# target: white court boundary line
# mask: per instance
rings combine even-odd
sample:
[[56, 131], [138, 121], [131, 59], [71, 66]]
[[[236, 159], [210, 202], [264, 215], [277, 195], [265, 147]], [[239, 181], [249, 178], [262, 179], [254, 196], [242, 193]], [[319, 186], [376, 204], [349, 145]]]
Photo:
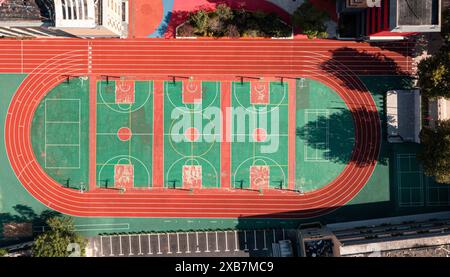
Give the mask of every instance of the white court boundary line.
[[[202, 175], [203, 173], [204, 164], [212, 168], [214, 172], [215, 186], [211, 187], [204, 187], [203, 176], [202, 177], [202, 189], [215, 188], [220, 188], [220, 175], [216, 170], [221, 168], [221, 162], [219, 158], [219, 164], [217, 169], [208, 159], [202, 157], [212, 151], [214, 146], [216, 146], [217, 141], [210, 142], [208, 149], [202, 153], [195, 155], [194, 156], [192, 148], [195, 142], [182, 142], [191, 144], [191, 155], [187, 155], [178, 150], [173, 144], [174, 143], [170, 136], [174, 135], [171, 132], [167, 133], [164, 132], [164, 141], [166, 137], [174, 152], [178, 154], [180, 158], [174, 161], [167, 170], [164, 175], [164, 187], [169, 187], [167, 181], [169, 181], [169, 175], [177, 163], [188, 160], [196, 160], [198, 164], [202, 166]], [[174, 93], [169, 92], [169, 85], [173, 83], [169, 81], [164, 81], [163, 85], [164, 95], [164, 100], [168, 100], [173, 107], [172, 110], [178, 110], [185, 114], [189, 113], [192, 114], [203, 114], [206, 108], [213, 107], [221, 108], [221, 96], [220, 98], [221, 90], [220, 81], [205, 81], [201, 80], [202, 90], [202, 105], [204, 100], [203, 96], [204, 94], [203, 85], [209, 82], [215, 84], [215, 94], [213, 100], [204, 108], [200, 110], [195, 108], [195, 104], [193, 108], [188, 107], [189, 104], [182, 103], [181, 106], [177, 106], [172, 100], [171, 95]], [[183, 81], [181, 81], [181, 91], [180, 96], [182, 99], [183, 90], [184, 88]], [[169, 127], [171, 131], [176, 121], [172, 120]], [[219, 155], [221, 155], [221, 143], [218, 144], [219, 149], [214, 150], [219, 151]], [[205, 136], [202, 132], [198, 136]], [[203, 160], [205, 164], [199, 162], [199, 160]], [[186, 109], [185, 111], [183, 108], [183, 104]], [[223, 127], [221, 124], [221, 132]], [[180, 136], [184, 136], [184, 134], [180, 134]], [[181, 171], [179, 175], [183, 175]], [[203, 117], [202, 120], [206, 120]], [[208, 123], [212, 121], [210, 119]]]
[[[286, 173], [284, 168], [282, 167], [286, 167], [286, 172], [289, 166], [285, 165], [280, 165], [279, 163], [272, 159], [267, 156], [257, 155], [259, 156], [253, 156], [246, 159], [240, 163], [232, 174], [232, 183], [231, 188], [235, 189], [239, 188], [235, 185], [236, 183], [236, 179], [241, 167], [245, 169], [245, 165], [248, 161], [253, 160], [251, 164], [252, 165], [253, 165], [255, 160], [260, 160], [264, 161], [269, 168], [274, 167], [278, 167], [281, 171], [283, 178], [282, 176], [283, 185], [287, 185], [287, 173]], [[270, 183], [270, 175], [269, 178], [269, 188], [271, 188]], [[271, 164], [267, 164], [266, 160], [270, 162], [271, 162]], [[248, 176], [249, 181], [251, 181], [250, 178], [250, 173]], [[251, 184], [249, 184], [249, 188], [251, 188]], [[249, 169], [250, 171], [250, 166]]]
[[[411, 161], [416, 159], [416, 154], [400, 154], [396, 155], [397, 176], [398, 194], [398, 207], [417, 207], [424, 206], [424, 194], [423, 173], [421, 168], [417, 171], [411, 171]], [[420, 180], [420, 187], [404, 186], [402, 184], [402, 174], [420, 174], [419, 182]], [[409, 163], [408, 170], [404, 171], [400, 170], [401, 160], [407, 158]], [[412, 201], [412, 197], [413, 191], [420, 191], [420, 201], [416, 202]], [[409, 190], [409, 201], [403, 201], [402, 196], [402, 192], [408, 190]]]
[[[218, 173], [216, 169], [211, 162], [205, 159], [200, 156], [185, 156], [178, 159], [171, 164], [165, 175], [165, 180], [164, 185], [166, 185], [166, 181], [169, 181], [169, 176], [173, 168], [179, 163], [184, 161], [186, 164], [186, 161], [196, 161], [198, 165], [202, 166], [202, 188], [220, 188], [220, 184], [219, 179], [220, 175]], [[213, 169], [214, 173], [214, 177], [211, 177], [216, 180], [215, 183], [215, 187], [204, 187], [203, 184], [204, 177], [203, 176], [203, 168], [207, 168], [203, 166], [204, 164], [200, 163], [199, 160], [203, 160], [205, 162], [205, 165], [207, 165]], [[181, 176], [183, 172], [180, 172]], [[168, 188], [168, 183], [167, 186]]]
[[[330, 134], [329, 127], [329, 109], [305, 109], [304, 113], [305, 119], [305, 132], [307, 136], [308, 130], [307, 124], [310, 122], [309, 118], [309, 114], [315, 114], [318, 120], [319, 117], [326, 117], [327, 119], [326, 123], [326, 127], [320, 127], [317, 125], [318, 123], [317, 119], [315, 129], [325, 129], [325, 143], [313, 143], [315, 144], [309, 143], [306, 139], [304, 142], [304, 162], [329, 162], [328, 157], [321, 157], [320, 152], [319, 154], [320, 149], [317, 145], [324, 145], [324, 148], [327, 149], [329, 148], [329, 138]], [[308, 156], [308, 146], [311, 146], [314, 150], [315, 155], [313, 157]]]
[[[252, 110], [249, 110], [249, 108], [243, 105], [240, 100], [237, 94], [237, 85], [241, 85], [241, 88], [243, 85], [239, 82], [232, 81], [232, 96], [237, 102], [239, 106], [243, 108], [247, 111], [252, 114], [259, 114], [272, 113], [275, 108], [279, 108], [281, 106], [286, 106], [289, 104], [284, 102], [287, 101], [288, 89], [288, 85], [283, 85], [283, 96], [279, 103], [273, 103], [275, 104], [270, 103], [270, 98], [269, 100], [269, 104], [263, 105], [261, 106], [265, 106], [267, 110], [263, 110], [259, 108], [256, 108], [256, 111]], [[272, 84], [273, 82], [268, 81], [269, 83], [269, 97], [270, 97], [272, 93], [271, 92]], [[249, 86], [248, 95], [250, 99], [251, 89], [251, 84], [249, 81]], [[257, 106], [251, 104], [252, 108]], [[247, 94], [247, 91], [243, 92]], [[232, 100], [232, 105], [233, 103], [233, 98]]]
[[[154, 92], [149, 90], [146, 97], [145, 101], [141, 104], [140, 105], [136, 105], [136, 107], [132, 106], [136, 104], [136, 93], [137, 95], [136, 86], [136, 80], [134, 80], [135, 92], [135, 103], [131, 104], [122, 104], [125, 105], [129, 105], [129, 109], [121, 109], [120, 104], [107, 102], [104, 98], [104, 88], [106, 91], [106, 87], [110, 84], [106, 84], [106, 81], [100, 80], [101, 81], [97, 81], [97, 88], [100, 83], [100, 85], [98, 90], [98, 94], [96, 96], [98, 101], [98, 96], [100, 96], [100, 98], [101, 102], [97, 101], [97, 106], [98, 105], [105, 105], [111, 110], [115, 112], [126, 114], [134, 112], [139, 110], [145, 106]], [[150, 84], [151, 82], [153, 87], [153, 81], [149, 79], [149, 87], [150, 89]], [[114, 82], [114, 89], [116, 86], [116, 84], [115, 80], [113, 80], [109, 82]], [[113, 105], [118, 105], [119, 109], [114, 108]], [[114, 90], [114, 94], [116, 93]]]
[[[187, 104], [183, 103], [181, 98], [181, 105], [176, 105], [175, 102], [177, 101], [170, 96], [175, 92], [169, 92], [169, 90], [174, 88], [169, 88], [169, 84], [170, 85], [174, 83], [170, 81], [164, 81], [164, 95], [167, 95], [167, 99], [173, 107], [173, 109], [177, 109], [184, 113], [185, 113], [184, 107], [192, 113], [203, 113], [207, 108], [212, 107], [217, 107], [212, 105], [219, 99], [220, 104], [220, 81], [201, 81], [202, 85], [202, 102], [194, 104]], [[203, 84], [208, 82], [215, 83], [215, 90], [216, 92], [212, 101], [205, 107], [203, 107], [203, 100], [207, 98], [203, 97], [204, 93], [203, 88]], [[179, 94], [182, 98], [183, 90], [183, 84], [181, 80], [181, 93], [177, 91], [175, 93]], [[200, 105], [201, 109], [196, 108]], [[191, 105], [193, 106], [193, 108], [188, 106]], [[178, 80], [176, 83], [180, 82]]]
[[[81, 165], [81, 99], [71, 98], [54, 99], [48, 98], [50, 99], [45, 99], [44, 104], [44, 150], [45, 154], [44, 163], [44, 169], [80, 169]], [[78, 124], [78, 144], [47, 144], [47, 124]], [[47, 101], [58, 101], [63, 102], [61, 101], [77, 102], [78, 108], [78, 121], [47, 121]], [[77, 147], [78, 151], [78, 166], [47, 166], [47, 147]]]
[[[426, 179], [426, 186], [427, 190], [426, 197], [426, 202], [428, 206], [438, 207], [439, 206], [449, 206], [450, 204], [450, 186], [441, 185], [437, 184], [432, 185], [428, 182], [430, 182], [430, 177], [425, 177]], [[437, 200], [433, 200], [433, 202], [430, 198], [431, 193], [431, 189], [435, 191], [435, 195], [437, 195]], [[440, 198], [441, 193], [446, 193], [447, 195], [447, 201], [441, 201]]]
[[[151, 175], [149, 169], [143, 161], [131, 155], [118, 155], [116, 156], [111, 158], [104, 163], [102, 164], [97, 163], [96, 166], [101, 166], [100, 170], [97, 170], [97, 176], [96, 185], [97, 187], [101, 187], [102, 173], [106, 166], [113, 166], [117, 164], [109, 163], [112, 161], [116, 159], [118, 159], [118, 163], [121, 159], [126, 159], [133, 160], [137, 161], [145, 170], [147, 174], [147, 178], [148, 182], [146, 187], [148, 188], [152, 187], [152, 180]], [[136, 188], [135, 183], [132, 188]], [[115, 188], [115, 184], [113, 181], [114, 186]], [[133, 175], [136, 176], [136, 174]]]

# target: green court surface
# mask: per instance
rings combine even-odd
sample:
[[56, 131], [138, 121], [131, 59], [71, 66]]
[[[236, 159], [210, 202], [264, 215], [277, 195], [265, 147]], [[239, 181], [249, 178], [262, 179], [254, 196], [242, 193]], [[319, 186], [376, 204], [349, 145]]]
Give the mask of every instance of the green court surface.
[[41, 102], [36, 111], [33, 120], [31, 133], [33, 150], [38, 161], [49, 175], [60, 184], [71, 188], [78, 189], [82, 186], [87, 190], [88, 176], [88, 167], [89, 159], [88, 155], [89, 127], [89, 83], [88, 79], [75, 78], [71, 79], [69, 83], [63, 83], [51, 90]]
[[450, 185], [438, 184], [430, 177], [425, 176], [416, 155], [420, 150], [420, 145], [411, 143], [395, 144], [389, 144], [386, 139], [386, 109], [384, 100], [385, 92], [394, 89], [408, 89], [412, 88], [411, 78], [398, 76], [361, 76], [360, 78], [371, 93], [376, 105], [381, 119], [382, 133], [382, 141], [380, 154], [374, 171], [369, 181], [364, 187], [349, 203], [332, 213], [321, 217], [319, 220], [335, 222], [353, 220], [359, 220], [379, 217], [404, 215], [418, 213], [433, 212], [445, 210], [450, 206]]
[[[153, 126], [153, 81], [138, 81], [134, 82], [134, 102], [129, 104], [116, 103], [115, 94], [117, 81], [108, 82], [100, 80], [97, 84], [97, 132], [96, 137], [97, 141], [96, 153], [97, 187], [112, 187], [116, 184], [115, 175], [115, 167], [118, 165], [132, 165], [134, 170], [133, 180], [129, 185], [138, 188], [152, 187], [152, 160]], [[131, 137], [119, 137], [119, 130], [126, 130], [130, 132]]]
[[220, 82], [202, 82], [201, 86], [202, 92], [201, 101], [194, 103], [183, 103], [183, 89], [182, 82], [164, 82], [164, 185], [167, 187], [182, 187], [183, 183], [194, 182], [184, 175], [184, 169], [193, 166], [201, 166], [200, 180], [201, 184], [196, 185], [205, 188], [215, 188], [220, 187], [220, 147], [221, 119], [210, 112], [220, 111]]
[[414, 148], [418, 148], [418, 146], [412, 144], [407, 147], [404, 145], [399, 145], [394, 147], [393, 152], [394, 170], [397, 174], [395, 181], [397, 188], [396, 194], [397, 196], [397, 205], [404, 208], [407, 207], [441, 207], [450, 206], [450, 185], [436, 183], [433, 178], [424, 175], [422, 166], [421, 166], [416, 157], [417, 151], [413, 151]]
[[[270, 82], [269, 89], [269, 103], [265, 105], [253, 105], [250, 101], [250, 82], [232, 82], [232, 106], [236, 112], [231, 124], [232, 131], [231, 158], [231, 185], [237, 188], [250, 188], [255, 189], [255, 185], [251, 184], [251, 167], [265, 166], [269, 168], [268, 184], [265, 186], [276, 188], [287, 188], [288, 182], [288, 83]], [[265, 130], [265, 140], [257, 141], [257, 130]]]
[[[293, 227], [302, 222], [320, 221], [327, 223], [448, 210], [450, 206], [450, 186], [435, 183], [432, 178], [425, 176], [416, 156], [420, 149], [420, 145], [408, 143], [396, 145], [388, 144], [385, 138], [385, 117], [384, 95], [387, 90], [409, 88], [410, 80], [404, 77], [367, 76], [360, 78], [372, 94], [381, 118], [383, 137], [380, 154], [374, 171], [365, 187], [346, 205], [327, 215], [303, 220], [259, 218], [208, 219], [188, 218], [96, 218], [76, 217], [77, 230], [86, 235], [113, 232], [167, 231], [231, 228], [249, 229], [254, 228]], [[55, 87], [43, 100], [35, 114], [32, 126], [32, 144], [38, 162], [50, 176], [63, 185], [67, 184], [76, 189], [88, 182], [89, 126], [89, 81], [76, 78]], [[299, 85], [296, 101], [298, 127], [296, 139], [296, 170], [297, 188], [307, 191], [316, 189], [324, 185], [343, 168], [350, 155], [353, 142], [353, 124], [347, 109], [335, 92], [315, 81], [305, 79], [303, 85]], [[106, 182], [100, 180], [114, 180], [112, 165], [132, 163], [135, 167], [134, 187], [151, 187], [153, 138], [153, 81], [136, 81], [134, 104], [116, 105], [114, 99], [115, 81], [99, 82], [97, 86], [97, 160], [98, 186], [105, 186]], [[218, 187], [220, 172], [220, 143], [181, 142], [171, 145], [170, 131], [179, 120], [172, 119], [171, 113], [195, 116], [202, 115], [206, 106], [220, 108], [220, 82], [203, 82], [202, 104], [182, 104], [181, 83], [166, 82], [164, 102], [164, 172], [169, 174], [164, 176], [165, 186], [182, 184], [182, 165], [202, 165], [202, 188]], [[234, 141], [231, 145], [231, 172], [237, 175], [232, 186], [250, 187], [249, 168], [254, 162], [258, 165], [276, 165], [280, 170], [270, 170], [270, 186], [287, 185], [287, 162], [289, 150], [287, 146], [288, 105], [287, 88], [276, 82], [271, 84], [269, 108], [278, 106], [281, 122], [280, 129], [276, 131], [268, 127], [267, 134], [279, 134], [279, 148], [273, 153], [261, 153], [263, 142], [248, 142], [253, 133], [247, 129], [244, 133], [232, 132], [247, 139], [242, 142]], [[34, 228], [39, 229], [44, 218], [53, 212], [29, 194], [19, 182], [10, 165], [5, 148], [4, 126], [0, 130], [0, 175], [2, 179], [0, 186], [0, 231], [6, 222], [34, 222]], [[11, 99], [25, 75], [0, 75], [0, 122], [4, 122]], [[249, 97], [250, 83], [232, 83], [232, 107], [250, 107]], [[125, 141], [118, 139], [117, 131], [124, 127], [131, 129], [131, 138]], [[215, 118], [202, 118], [203, 126], [186, 125], [198, 129], [200, 138], [205, 127]], [[4, 242], [0, 232], [0, 243]]]
[[352, 115], [342, 99], [332, 89], [317, 81], [306, 79], [297, 80], [296, 115], [296, 188], [302, 191], [311, 191], [323, 187], [337, 177], [349, 161], [354, 144], [354, 129]]

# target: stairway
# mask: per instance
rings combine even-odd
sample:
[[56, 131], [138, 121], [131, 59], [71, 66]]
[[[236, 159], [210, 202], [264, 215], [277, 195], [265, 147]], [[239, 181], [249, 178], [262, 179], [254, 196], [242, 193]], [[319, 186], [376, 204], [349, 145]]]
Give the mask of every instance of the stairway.
[[64, 37], [76, 37], [60, 30], [51, 29], [44, 27], [35, 26], [27, 27], [19, 26], [21, 27], [0, 26], [0, 38], [12, 38], [10, 37], [19, 38], [29, 37], [32, 38], [41, 38]]

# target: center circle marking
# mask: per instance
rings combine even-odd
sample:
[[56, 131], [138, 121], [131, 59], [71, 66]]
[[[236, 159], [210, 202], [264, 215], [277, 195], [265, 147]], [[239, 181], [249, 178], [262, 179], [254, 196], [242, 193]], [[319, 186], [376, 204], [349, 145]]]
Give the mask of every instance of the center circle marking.
[[127, 141], [131, 139], [132, 135], [131, 129], [127, 127], [123, 127], [118, 130], [117, 135], [119, 139], [119, 140], [123, 141]]

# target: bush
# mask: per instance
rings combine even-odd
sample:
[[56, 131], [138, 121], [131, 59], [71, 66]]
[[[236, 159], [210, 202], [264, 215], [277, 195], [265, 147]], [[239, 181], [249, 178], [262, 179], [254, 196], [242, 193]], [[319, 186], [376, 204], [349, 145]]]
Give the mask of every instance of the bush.
[[80, 248], [80, 255], [84, 256], [86, 244], [86, 240], [77, 234], [74, 230], [73, 220], [71, 218], [63, 217], [55, 217], [47, 220], [47, 223], [50, 229], [41, 234], [35, 239], [32, 250], [34, 257], [67, 257], [72, 253], [68, 251], [69, 244], [74, 243], [78, 244]]
[[258, 37], [259, 35], [259, 34], [258, 30], [252, 29], [248, 29], [250, 30], [244, 30], [243, 35], [241, 36], [246, 37]]
[[421, 88], [424, 95], [428, 97], [450, 97], [450, 48], [443, 46], [439, 53], [434, 56], [429, 57], [421, 61], [418, 66], [418, 84]]
[[237, 26], [232, 24], [230, 24], [226, 27], [225, 36], [233, 38], [237, 38], [240, 37], [240, 33]]
[[200, 10], [190, 15], [190, 24], [195, 28], [197, 32], [203, 35], [206, 34], [208, 25], [209, 17], [207, 12], [203, 10]]
[[224, 23], [220, 18], [220, 17], [216, 15], [209, 18], [208, 23], [208, 36], [221, 36], [223, 35], [224, 27], [225, 24]]
[[327, 38], [328, 34], [325, 32], [321, 32], [310, 30], [305, 31], [304, 33], [309, 39], [318, 38]]
[[439, 122], [439, 123], [435, 130], [427, 128], [423, 128], [420, 134], [421, 142], [423, 146], [422, 150], [418, 155], [418, 159], [422, 161], [425, 174], [429, 176], [434, 176], [436, 181], [439, 183], [450, 184], [450, 162], [448, 158], [450, 154], [450, 120]]
[[6, 256], [8, 253], [8, 251], [6, 249], [0, 248], [0, 257]]
[[292, 18], [293, 25], [300, 28], [302, 33], [307, 35], [309, 39], [318, 37], [321, 38], [327, 38], [326, 28], [327, 29], [325, 22], [330, 18], [327, 14], [317, 9], [307, 0], [293, 13]]
[[186, 37], [191, 37], [195, 36], [195, 32], [194, 27], [187, 22], [186, 23], [178, 27], [177, 32], [179, 36]]
[[231, 8], [225, 4], [219, 4], [216, 8], [215, 12], [218, 16], [220, 20], [224, 21], [228, 21], [233, 19], [235, 17]]

